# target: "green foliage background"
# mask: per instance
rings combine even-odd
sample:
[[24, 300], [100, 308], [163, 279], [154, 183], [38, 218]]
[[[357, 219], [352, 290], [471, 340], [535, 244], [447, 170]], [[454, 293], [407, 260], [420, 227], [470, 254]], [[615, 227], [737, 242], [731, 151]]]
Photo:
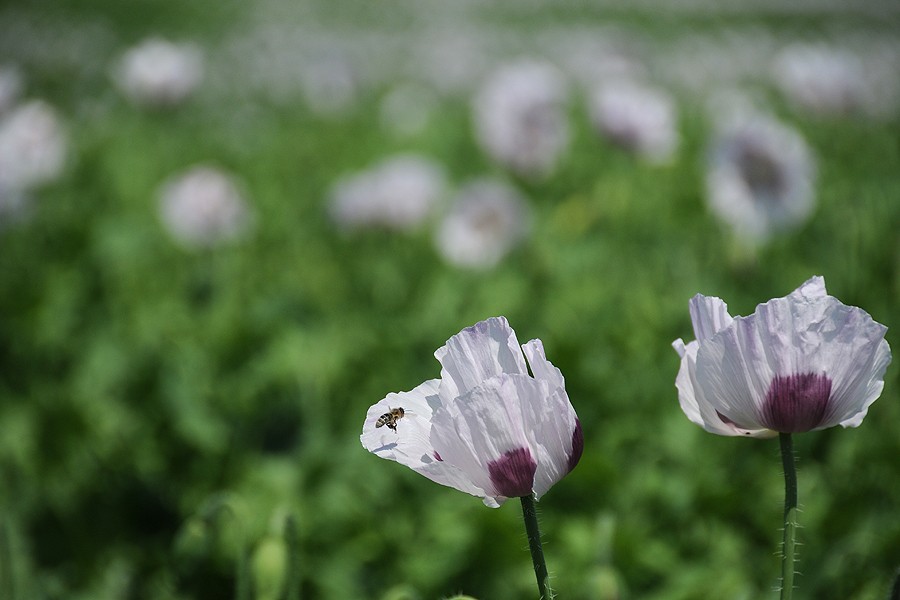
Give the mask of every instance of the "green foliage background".
[[[686, 301], [697, 292], [723, 297], [734, 314], [749, 314], [758, 302], [787, 294], [811, 275], [824, 274], [830, 292], [888, 326], [891, 348], [900, 349], [900, 122], [852, 119], [826, 120], [795, 113], [773, 96], [775, 112], [802, 132], [818, 158], [818, 209], [809, 223], [747, 257], [705, 209], [702, 173], [710, 125], [699, 102], [681, 102], [682, 148], [672, 166], [648, 167], [593, 136], [580, 102], [571, 107], [574, 142], [560, 169], [544, 182], [515, 181], [533, 202], [534, 226], [529, 242], [490, 273], [467, 273], [445, 266], [433, 249], [430, 233], [337, 235], [323, 208], [334, 178], [398, 151], [420, 151], [444, 163], [454, 183], [489, 172], [505, 175], [476, 148], [465, 101], [448, 98], [423, 134], [403, 140], [378, 125], [378, 89], [366, 90], [357, 110], [343, 120], [320, 120], [300, 104], [268, 105], [237, 121], [234, 105], [203, 96], [170, 113], [138, 112], [114, 92], [102, 66], [77, 77], [4, 45], [8, 58], [24, 62], [29, 95], [47, 98], [68, 118], [72, 161], [62, 180], [39, 191], [31, 218], [0, 233], [0, 598], [229, 598], [244, 586], [258, 599], [279, 597], [289, 568], [284, 532], [288, 516], [296, 523], [299, 574], [304, 598], [434, 599], [462, 592], [484, 599], [534, 597], [534, 583], [518, 506], [514, 502], [496, 510], [365, 452], [357, 440], [366, 409], [391, 391], [407, 390], [440, 372], [431, 353], [461, 328], [492, 315], [506, 315], [523, 342], [538, 336], [563, 374], [586, 433], [584, 459], [539, 504], [546, 554], [560, 599], [775, 598], [783, 484], [777, 442], [719, 438], [689, 423], [678, 406], [674, 382], [679, 363], [670, 341], [692, 336]], [[884, 392], [859, 430], [835, 429], [796, 436], [801, 507], [799, 598], [883, 599], [900, 560], [900, 383], [896, 363], [888, 369]], [[170, 241], [157, 218], [156, 190], [162, 179], [196, 162], [214, 163], [240, 175], [258, 223], [249, 240], [207, 252], [185, 252]], [[1, 6], [4, 15], [57, 23], [102, 18], [118, 34], [109, 44], [118, 52], [151, 33], [208, 40], [239, 28], [251, 5], [139, 2], [126, 12], [118, 2], [96, 1]], [[622, 22], [655, 36], [745, 24], [813, 34], [837, 26], [825, 12], [778, 21], [767, 13], [715, 17], [677, 13], [666, 16], [572, 3], [571, 10], [484, 8], [483, 18], [527, 34], [547, 22]], [[322, 23], [367, 18], [364, 3], [350, 2], [317, 12]], [[897, 20], [854, 15], [855, 26], [886, 32]], [[383, 22], [404, 24], [398, 6]]]

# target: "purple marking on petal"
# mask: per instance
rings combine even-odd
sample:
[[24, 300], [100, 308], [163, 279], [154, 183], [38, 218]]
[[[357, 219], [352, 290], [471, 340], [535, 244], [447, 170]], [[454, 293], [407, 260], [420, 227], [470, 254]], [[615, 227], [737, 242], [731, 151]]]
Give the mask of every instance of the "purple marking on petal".
[[823, 373], [806, 373], [784, 376], [776, 375], [771, 383], [762, 408], [762, 422], [770, 429], [784, 433], [798, 433], [812, 430], [821, 424], [826, 412], [832, 387], [832, 380]]
[[436, 451], [434, 451], [433, 454], [434, 458], [438, 461], [443, 462], [443, 460], [439, 453]]
[[583, 453], [584, 441], [583, 432], [580, 420], [576, 418], [576, 425], [572, 435], [572, 449], [571, 453], [568, 457], [568, 471], [571, 472], [578, 463]]
[[528, 448], [518, 448], [506, 452], [498, 459], [487, 464], [491, 482], [499, 495], [510, 497], [517, 497], [531, 495], [534, 481], [534, 476], [537, 465]]
[[[744, 430], [748, 428], [741, 425], [724, 415], [716, 409], [716, 414], [720, 419], [724, 423], [732, 426], [738, 429]], [[744, 435], [750, 435], [750, 431], [744, 431]]]

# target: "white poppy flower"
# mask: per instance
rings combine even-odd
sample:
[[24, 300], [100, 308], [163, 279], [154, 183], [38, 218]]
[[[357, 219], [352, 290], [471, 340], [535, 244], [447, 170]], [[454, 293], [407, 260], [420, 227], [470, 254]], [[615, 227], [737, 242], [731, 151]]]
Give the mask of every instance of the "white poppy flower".
[[732, 226], [738, 236], [752, 242], [764, 241], [772, 232], [798, 226], [807, 220], [815, 207], [814, 186], [815, 164], [809, 148], [798, 132], [767, 117], [754, 114], [732, 117], [721, 127], [712, 149], [707, 177], [708, 201], [713, 212], [722, 220]]
[[778, 87], [793, 105], [801, 110], [819, 115], [847, 115], [860, 114], [873, 116], [890, 115], [895, 111], [900, 86], [895, 64], [880, 57], [868, 59], [848, 49], [821, 44], [796, 43], [788, 46], [778, 54], [773, 63], [773, 76]]
[[152, 37], [126, 52], [121, 59], [114, 72], [114, 79], [121, 91], [135, 104], [151, 107], [166, 107], [176, 105], [187, 99], [199, 85], [204, 73], [203, 59], [200, 49], [192, 44], [178, 44]]
[[549, 174], [555, 167], [569, 140], [569, 131], [565, 106], [567, 99], [567, 86], [561, 74], [548, 64], [527, 61], [500, 68], [486, 83], [474, 98], [473, 106], [475, 131], [478, 140], [486, 152], [495, 160], [523, 176], [538, 178]]
[[378, 226], [401, 231], [414, 229], [420, 226], [430, 215], [443, 196], [446, 184], [443, 170], [440, 165], [422, 155], [402, 154], [388, 158], [372, 168], [340, 179], [332, 188], [329, 209], [332, 218], [339, 226], [350, 229], [372, 226]]
[[[0, 227], [21, 219], [27, 215], [33, 201], [32, 190], [36, 187], [51, 182], [60, 176], [66, 164], [68, 143], [66, 133], [55, 110], [42, 100], [32, 100], [11, 108], [7, 113], [1, 113], [4, 107], [0, 106], [0, 174]], [[4, 74], [0, 71], [0, 87], [2, 87]], [[0, 90], [0, 103], [4, 102], [3, 90]]]
[[685, 345], [680, 338], [672, 344], [682, 359], [676, 382], [681, 407], [690, 420], [712, 433], [729, 436], [771, 437], [779, 433], [797, 433], [837, 426], [856, 427], [861, 423], [869, 407], [882, 393], [884, 373], [891, 359], [890, 348], [884, 337], [887, 328], [876, 322], [863, 310], [845, 305], [827, 294], [823, 277], [813, 277], [788, 296], [760, 304], [751, 316], [731, 318], [722, 299], [697, 294], [689, 303], [696, 340]]
[[[514, 332], [503, 316], [482, 321], [452, 337], [434, 354], [442, 366], [441, 378], [427, 381], [408, 392], [392, 393], [368, 409], [360, 440], [365, 448], [378, 456], [401, 463], [436, 482], [482, 498], [487, 507], [497, 507], [511, 497], [534, 495], [538, 499], [575, 467], [584, 449], [581, 425], [565, 391], [563, 375], [545, 357], [541, 340], [533, 340], [520, 347]], [[398, 408], [403, 408], [403, 416], [387, 426], [377, 426], [381, 417]]]
[[435, 239], [437, 249], [447, 262], [459, 267], [473, 269], [487, 269], [493, 267], [524, 238], [529, 227], [529, 213], [527, 203], [518, 191], [502, 181], [484, 178], [471, 181], [459, 191], [439, 226]]
[[33, 100], [20, 105], [13, 109], [0, 120], [0, 187], [12, 194], [52, 181], [60, 175], [64, 167], [67, 153], [67, 137], [56, 111], [48, 104], [39, 100]]
[[674, 100], [664, 91], [633, 82], [621, 81], [606, 84], [596, 89], [592, 97], [590, 106], [591, 120], [599, 132], [618, 145], [641, 156], [652, 163], [663, 163], [670, 159], [677, 147], [679, 139], [677, 128]]
[[172, 237], [186, 247], [209, 247], [219, 242], [234, 239], [244, 232], [250, 224], [251, 215], [237, 183], [228, 175], [214, 168], [206, 166], [196, 166], [164, 183], [159, 194], [161, 220]]

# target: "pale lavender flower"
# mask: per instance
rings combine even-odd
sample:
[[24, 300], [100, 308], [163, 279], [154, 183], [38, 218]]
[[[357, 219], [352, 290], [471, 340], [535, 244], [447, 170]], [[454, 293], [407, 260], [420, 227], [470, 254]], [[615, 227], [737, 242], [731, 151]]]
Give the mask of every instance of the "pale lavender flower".
[[518, 191], [502, 181], [484, 178], [475, 180], [464, 186], [457, 194], [439, 225], [435, 238], [435, 244], [440, 255], [452, 265], [470, 269], [488, 269], [499, 263], [526, 235], [529, 228], [529, 211], [527, 203]]
[[531, 61], [524, 61], [502, 67], [491, 76], [473, 99], [473, 114], [476, 137], [484, 150], [496, 161], [523, 176], [534, 178], [542, 177], [552, 172], [569, 141], [569, 129], [566, 112], [568, 89], [562, 75], [550, 65]]
[[781, 433], [797, 433], [837, 426], [855, 427], [861, 424], [870, 406], [881, 394], [885, 371], [891, 359], [890, 349], [885, 337], [886, 327], [876, 322], [863, 310], [845, 305], [827, 294], [823, 277], [813, 277], [788, 296], [759, 304], [752, 316], [731, 318], [722, 299], [697, 294], [689, 303], [696, 340], [685, 345], [681, 338], [672, 343], [682, 360], [676, 383], [681, 407], [690, 420], [710, 432], [727, 436], [769, 437]]
[[123, 93], [135, 104], [147, 107], [171, 107], [184, 101], [195, 92], [204, 76], [204, 63], [202, 53], [196, 45], [188, 43], [180, 44], [157, 38], [150, 38], [127, 51], [116, 66], [114, 73], [114, 80]]
[[595, 90], [590, 105], [591, 120], [600, 133], [616, 144], [642, 157], [652, 163], [662, 163], [670, 160], [678, 146], [679, 138], [677, 127], [675, 104], [671, 96], [662, 90], [634, 82], [621, 80], [608, 82]]
[[13, 194], [51, 181], [59, 176], [64, 168], [67, 152], [67, 137], [55, 110], [45, 102], [38, 100], [32, 100], [18, 106], [5, 115], [0, 122], [0, 187]]
[[[504, 316], [482, 321], [450, 338], [434, 355], [442, 365], [441, 378], [427, 381], [408, 392], [392, 393], [368, 409], [360, 438], [363, 446], [377, 456], [403, 464], [435, 482], [482, 498], [486, 506], [497, 507], [511, 497], [534, 495], [538, 499], [577, 465], [583, 451], [583, 435], [581, 425], [567, 395], [561, 372], [547, 360], [540, 340], [533, 340], [521, 346]], [[402, 418], [390, 418], [391, 410], [403, 409]]]
[[190, 248], [210, 247], [222, 242], [233, 240], [243, 234], [252, 223], [251, 213], [236, 181], [229, 175], [215, 168], [201, 165], [194, 167], [166, 181], [160, 189], [159, 198], [160, 218], [170, 235], [183, 246]]
[[877, 116], [894, 112], [899, 92], [896, 64], [892, 65], [887, 61], [867, 60], [862, 56], [849, 50], [822, 44], [803, 44], [797, 43], [784, 48], [776, 57], [773, 64], [773, 75], [776, 83], [781, 91], [796, 108], [822, 116], [834, 115], [841, 116], [858, 114]]
[[713, 212], [723, 221], [732, 227], [739, 238], [755, 243], [764, 241], [773, 232], [799, 226], [809, 218], [815, 206], [814, 185], [815, 167], [813, 157], [804, 140], [798, 132], [768, 117], [754, 114], [729, 119], [720, 127], [712, 147], [706, 181], [709, 204]]
[[347, 229], [356, 229], [366, 227], [382, 227], [398, 230], [410, 230], [420, 227], [432, 213], [442, 198], [446, 185], [443, 170], [437, 163], [425, 157], [411, 154], [401, 154], [387, 159], [365, 171], [344, 177], [337, 182], [331, 192], [329, 211], [333, 220], [340, 226]]

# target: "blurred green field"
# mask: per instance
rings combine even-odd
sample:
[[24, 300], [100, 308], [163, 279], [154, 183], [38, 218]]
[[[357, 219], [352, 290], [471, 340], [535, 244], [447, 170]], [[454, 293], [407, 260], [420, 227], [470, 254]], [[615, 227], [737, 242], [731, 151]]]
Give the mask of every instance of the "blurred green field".
[[[356, 104], [340, 116], [322, 117], [295, 96], [269, 97], [229, 77], [224, 42], [267, 23], [378, 36], [371, 45], [434, 26], [426, 9], [399, 2], [383, 9], [364, 3], [133, 3], [69, 0], [51, 8], [43, 3], [0, 3], [1, 63], [16, 63], [24, 74], [25, 98], [43, 98], [60, 112], [69, 137], [69, 156], [63, 176], [35, 192], [30, 215], [0, 227], [0, 599], [168, 599], [279, 598], [287, 575], [286, 522], [294, 520], [303, 598], [403, 600], [442, 598], [462, 592], [483, 600], [536, 597], [518, 503], [495, 509], [364, 451], [357, 438], [369, 405], [440, 374], [433, 352], [459, 330], [489, 316], [506, 315], [522, 341], [540, 337], [552, 362], [561, 369], [586, 435], [583, 459], [538, 505], [548, 564], [560, 599], [752, 599], [777, 597], [783, 483], [777, 441], [719, 438], [690, 423], [679, 408], [674, 382], [679, 362], [670, 342], [693, 337], [686, 302], [697, 292], [725, 298], [733, 314], [749, 314], [759, 302], [787, 294], [813, 274], [824, 275], [830, 293], [889, 327], [887, 341], [900, 350], [900, 118], [816, 118], [791, 108], [769, 87], [753, 81], [774, 114], [803, 133], [817, 160], [816, 209], [809, 222], [750, 253], [707, 210], [703, 177], [711, 127], [702, 96], [677, 91], [681, 145], [672, 165], [648, 166], [593, 134], [577, 91], [568, 109], [573, 138], [558, 170], [541, 182], [514, 176], [490, 161], [473, 137], [467, 96], [442, 94], [426, 128], [410, 136], [395, 135], [381, 124], [379, 102], [392, 84], [391, 70], [363, 71]], [[834, 429], [795, 436], [802, 513], [796, 599], [885, 599], [900, 561], [900, 369], [891, 365], [882, 394], [859, 429]], [[494, 269], [475, 273], [447, 265], [435, 251], [430, 230], [337, 232], [325, 209], [330, 187], [339, 176], [408, 150], [440, 161], [453, 185], [490, 173], [513, 183], [529, 200], [533, 214], [530, 238]], [[891, 4], [871, 10], [749, 11], [661, 11], [575, 3], [553, 7], [534, 2], [519, 7], [472, 2], [440, 12], [457, 27], [498, 28], [514, 54], [540, 51], [530, 45], [544, 28], [621, 26], [658, 56], [676, 42], [727, 31], [766, 32], [778, 40], [879, 36], [897, 42], [900, 14]], [[245, 239], [208, 250], [186, 251], [173, 242], [158, 219], [157, 188], [167, 177], [197, 163], [215, 164], [239, 177], [256, 222]], [[129, 104], [109, 82], [109, 63], [125, 49], [151, 34], [195, 40], [210, 52], [208, 83], [184, 105], [165, 111], [142, 111]]]

